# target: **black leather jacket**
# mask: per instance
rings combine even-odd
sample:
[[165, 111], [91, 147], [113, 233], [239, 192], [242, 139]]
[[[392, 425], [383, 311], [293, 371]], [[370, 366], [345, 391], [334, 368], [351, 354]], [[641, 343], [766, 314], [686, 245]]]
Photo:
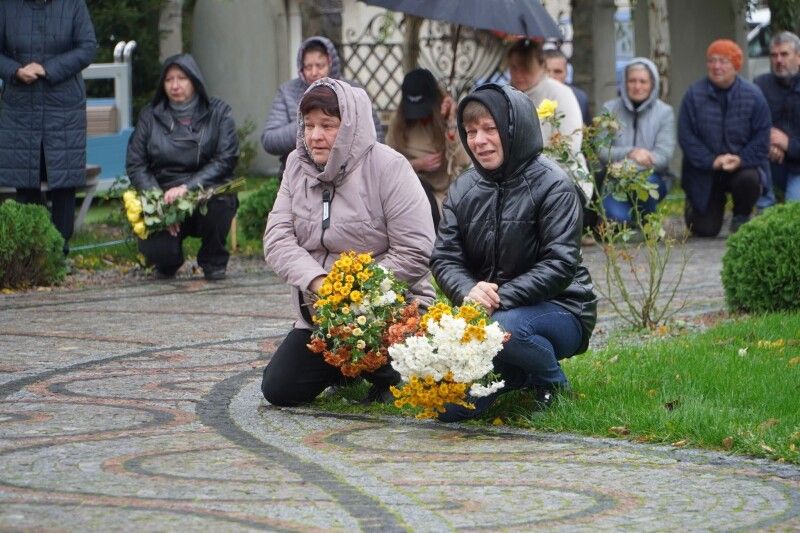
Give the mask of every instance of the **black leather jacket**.
[[[571, 179], [552, 161], [541, 155], [542, 142], [540, 128], [530, 101], [526, 95], [509, 87], [485, 86], [476, 91], [489, 90], [501, 91], [509, 101], [508, 127], [504, 144], [505, 160], [500, 175], [485, 170], [477, 164], [461, 175], [451, 187], [443, 206], [443, 214], [431, 262], [432, 271], [441, 288], [455, 304], [459, 304], [478, 281], [498, 283], [502, 310], [550, 301], [565, 308], [579, 319], [583, 328], [583, 343], [578, 353], [585, 351], [596, 320], [596, 300], [590, 275], [582, 263], [580, 246], [582, 225], [582, 197]], [[459, 131], [466, 146], [466, 135], [461, 119], [464, 106], [472, 99], [487, 103], [474, 93], [459, 104]]]
[[[238, 140], [230, 106], [221, 100], [207, 97], [204, 83], [199, 68], [191, 56], [184, 54], [168, 58], [165, 62], [154, 101], [142, 110], [134, 132], [129, 142], [126, 160], [128, 176], [132, 184], [139, 190], [159, 187], [164, 190], [183, 184], [190, 188], [211, 187], [230, 181], [239, 156]], [[164, 76], [171, 65], [177, 65], [188, 74], [199, 97], [199, 101], [190, 128], [178, 123], [169, 108], [164, 88]]]

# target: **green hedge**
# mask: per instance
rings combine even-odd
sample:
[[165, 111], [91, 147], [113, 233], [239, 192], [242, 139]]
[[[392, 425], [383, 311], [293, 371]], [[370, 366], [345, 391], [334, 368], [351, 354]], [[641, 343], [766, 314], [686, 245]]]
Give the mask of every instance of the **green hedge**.
[[723, 258], [722, 279], [728, 305], [734, 309], [757, 312], [800, 309], [800, 201], [773, 207], [741, 227], [738, 232], [728, 237], [726, 253]]
[[257, 240], [261, 240], [266, 224], [267, 216], [271, 210], [277, 196], [279, 185], [277, 178], [268, 178], [264, 184], [257, 190], [242, 201], [237, 213], [237, 218], [243, 234], [246, 239]]
[[10, 199], [0, 204], [0, 288], [22, 288], [39, 285], [48, 285], [57, 283], [63, 280], [66, 274], [66, 263], [63, 251], [63, 238], [52, 224], [47, 208], [37, 205], [22, 205]]

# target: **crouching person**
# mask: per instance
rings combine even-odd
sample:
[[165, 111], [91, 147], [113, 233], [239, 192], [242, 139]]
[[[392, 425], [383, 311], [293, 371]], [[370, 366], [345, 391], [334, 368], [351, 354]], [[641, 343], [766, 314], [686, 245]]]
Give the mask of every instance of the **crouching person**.
[[[181, 53], [165, 60], [154, 101], [143, 109], [128, 146], [126, 164], [129, 180], [138, 191], [159, 188], [163, 190], [165, 203], [177, 201], [192, 189], [217, 187], [231, 181], [239, 155], [238, 140], [230, 106], [221, 100], [208, 96], [200, 69], [191, 55]], [[206, 214], [196, 211], [184, 221], [138, 241], [139, 249], [161, 278], [172, 278], [184, 262], [182, 243], [187, 236], [201, 237], [201, 244], [197, 260], [207, 280], [213, 281], [225, 278], [229, 254], [224, 244], [239, 204], [235, 194], [219, 194], [208, 200]]]
[[[266, 263], [291, 286], [298, 320], [277, 349], [263, 373], [262, 394], [271, 404], [288, 407], [310, 402], [328, 386], [340, 383], [343, 379], [340, 369], [327, 363], [322, 355], [308, 349], [312, 331], [312, 299], [340, 254], [347, 251], [370, 252], [378, 264], [394, 272], [397, 278], [408, 283], [410, 294], [424, 306], [432, 302], [434, 294], [428, 265], [435, 238], [431, 210], [420, 182], [408, 161], [399, 153], [376, 140], [369, 97], [364, 90], [331, 78], [321, 78], [309, 87], [299, 103], [296, 148], [289, 156], [280, 189], [268, 219], [263, 241]], [[372, 372], [361, 375], [372, 384], [366, 401], [388, 402], [394, 399], [388, 387], [399, 383], [400, 375], [387, 364]]]
[[454, 421], [480, 415], [500, 393], [519, 388], [531, 388], [542, 405], [548, 405], [555, 394], [569, 388], [568, 380], [558, 361], [585, 351], [596, 320], [596, 300], [590, 275], [581, 262], [582, 203], [580, 193], [570, 178], [552, 161], [541, 155], [542, 139], [536, 114], [527, 95], [512, 88], [489, 84], [480, 87], [463, 99], [458, 108], [458, 130], [474, 164], [451, 186], [443, 206], [443, 214], [431, 262], [432, 271], [441, 288], [456, 306], [468, 299], [483, 305], [512, 337], [493, 361], [507, 385], [496, 394], [474, 400], [475, 410], [452, 405], [439, 418], [444, 421]]

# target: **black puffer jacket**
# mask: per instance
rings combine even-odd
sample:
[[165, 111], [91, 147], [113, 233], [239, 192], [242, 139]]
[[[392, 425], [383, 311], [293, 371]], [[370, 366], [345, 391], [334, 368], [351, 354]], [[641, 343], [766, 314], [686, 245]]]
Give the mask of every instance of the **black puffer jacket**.
[[443, 216], [431, 261], [433, 274], [446, 294], [454, 303], [459, 304], [478, 281], [498, 283], [502, 310], [550, 301], [563, 307], [576, 316], [583, 326], [583, 343], [578, 353], [585, 351], [596, 320], [596, 300], [590, 275], [582, 263], [580, 247], [582, 220], [582, 195], [568, 176], [552, 161], [541, 155], [542, 140], [534, 109], [526, 95], [508, 86], [484, 85], [464, 99], [459, 105], [458, 126], [462, 141], [466, 146], [466, 134], [462, 120], [463, 108], [470, 100], [477, 100], [489, 108], [498, 126], [504, 151], [504, 161], [500, 169], [491, 172], [481, 167], [470, 152], [475, 167], [462, 174], [450, 188], [443, 207]]
[[[239, 156], [239, 149], [235, 123], [231, 115], [231, 106], [216, 98], [209, 98], [198, 66], [191, 55], [181, 54], [169, 58], [165, 61], [153, 101], [142, 110], [134, 133], [129, 142], [126, 161], [128, 176], [132, 184], [139, 190], [159, 187], [165, 190], [182, 184], [191, 189], [201, 187], [206, 188], [222, 184], [230, 180]], [[181, 125], [175, 118], [168, 105], [168, 98], [164, 89], [164, 80], [167, 70], [173, 65], [177, 65], [189, 76], [199, 97], [197, 109], [193, 115], [191, 128]]]

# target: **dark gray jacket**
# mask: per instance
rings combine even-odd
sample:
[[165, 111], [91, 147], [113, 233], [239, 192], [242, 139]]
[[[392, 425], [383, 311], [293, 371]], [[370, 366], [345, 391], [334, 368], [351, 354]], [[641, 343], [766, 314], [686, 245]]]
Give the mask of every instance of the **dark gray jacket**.
[[499, 284], [500, 309], [510, 309], [549, 301], [563, 307], [578, 318], [583, 328], [582, 348], [576, 353], [585, 351], [596, 320], [596, 298], [589, 273], [583, 265], [580, 248], [582, 224], [582, 206], [581, 195], [574, 183], [554, 162], [541, 155], [542, 139], [539, 125], [530, 98], [509, 86], [502, 87], [491, 84], [480, 87], [459, 103], [458, 126], [462, 141], [466, 146], [466, 133], [461, 119], [464, 107], [470, 100], [478, 100], [491, 109], [494, 118], [504, 111], [492, 108], [491, 98], [482, 97], [484, 91], [500, 91], [507, 101], [507, 125], [495, 119], [503, 142], [504, 162], [500, 169], [492, 172], [482, 168], [471, 154], [475, 166], [461, 175], [450, 188], [443, 206], [443, 213], [431, 262], [431, 269], [439, 285], [454, 304], [460, 305], [471, 288], [480, 280]]
[[[92, 62], [96, 51], [96, 38], [85, 0], [48, 0], [44, 2], [29, 0], [0, 0], [0, 76], [4, 83], [0, 116], [0, 186], [20, 188], [38, 188], [40, 181], [40, 157], [43, 146], [49, 186], [54, 189], [79, 186], [85, 183], [86, 122], [85, 91], [81, 71]], [[47, 76], [28, 85], [16, 79], [16, 71], [32, 62], [42, 64]]]
[[[327, 37], [315, 36], [309, 38], [302, 43], [297, 54], [298, 77], [282, 84], [275, 96], [261, 136], [262, 145], [267, 153], [280, 156], [282, 174], [288, 154], [295, 149], [297, 130], [297, 112], [300, 100], [309, 86], [303, 75], [303, 56], [306, 48], [313, 42], [321, 43], [326, 49], [331, 64], [328, 78], [341, 79], [341, 65], [338, 53], [332, 42]], [[373, 107], [372, 112], [378, 142], [384, 143], [383, 129], [378, 116]], [[359, 83], [349, 80], [343, 80], [355, 87], [360, 87]]]
[[605, 103], [602, 107], [614, 114], [620, 122], [621, 128], [615, 137], [609, 155], [606, 150], [601, 150], [599, 156], [603, 163], [607, 164], [625, 159], [630, 151], [636, 147], [648, 149], [653, 155], [655, 172], [662, 175], [669, 172], [669, 165], [674, 153], [676, 142], [675, 120], [673, 108], [659, 99], [660, 83], [660, 76], [654, 63], [647, 58], [637, 57], [630, 61], [626, 67], [623, 80], [627, 74], [627, 69], [634, 65], [642, 64], [649, 70], [653, 84], [650, 94], [646, 100], [636, 107], [628, 96], [624, 81], [621, 90], [621, 96]]
[[[239, 156], [238, 140], [230, 106], [218, 98], [209, 98], [199, 67], [190, 54], [181, 54], [170, 57], [165, 61], [153, 101], [142, 110], [134, 132], [129, 141], [126, 162], [128, 176], [132, 184], [139, 190], [159, 187], [164, 190], [180, 185], [186, 185], [190, 188], [211, 187], [230, 181]], [[199, 101], [190, 127], [186, 127], [177, 121], [168, 105], [168, 98], [164, 89], [164, 80], [167, 70], [174, 65], [180, 67], [191, 79]]]

